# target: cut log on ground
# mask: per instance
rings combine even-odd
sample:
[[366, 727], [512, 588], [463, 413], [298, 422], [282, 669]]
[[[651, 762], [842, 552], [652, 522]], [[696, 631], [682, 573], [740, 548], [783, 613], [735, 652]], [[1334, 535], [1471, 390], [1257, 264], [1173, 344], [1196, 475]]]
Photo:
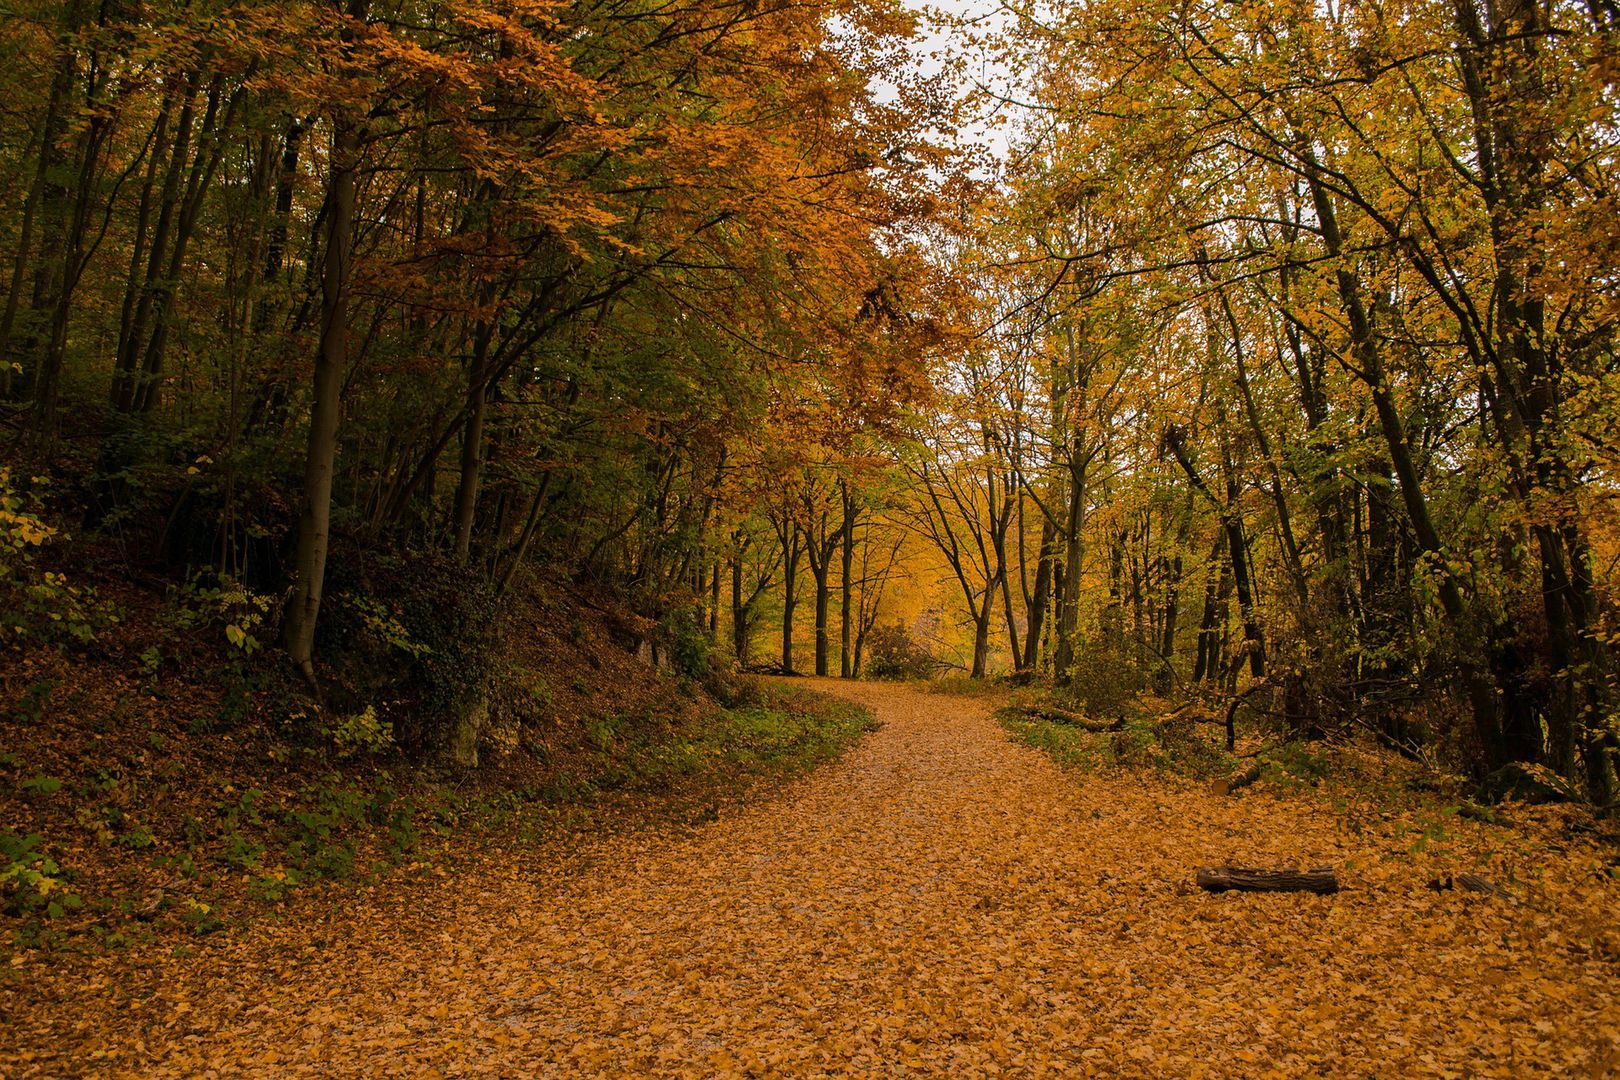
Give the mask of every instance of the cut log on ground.
[[1327, 868], [1305, 870], [1262, 870], [1231, 867], [1199, 867], [1196, 872], [1196, 882], [1200, 887], [1213, 892], [1238, 891], [1255, 892], [1278, 892], [1305, 891], [1323, 895], [1337, 893], [1339, 886], [1334, 870]]
[[1214, 793], [1220, 795], [1228, 795], [1257, 781], [1262, 774], [1262, 768], [1259, 763], [1255, 763], [1242, 770], [1227, 777], [1216, 779], [1212, 785]]

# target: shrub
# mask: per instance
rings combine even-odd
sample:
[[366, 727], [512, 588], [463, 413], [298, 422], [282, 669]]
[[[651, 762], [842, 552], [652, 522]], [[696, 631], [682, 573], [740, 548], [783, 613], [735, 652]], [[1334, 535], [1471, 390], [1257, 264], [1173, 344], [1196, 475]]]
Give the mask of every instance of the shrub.
[[218, 628], [231, 648], [244, 656], [250, 656], [262, 646], [257, 634], [274, 630], [273, 623], [266, 625], [274, 610], [273, 597], [255, 592], [228, 575], [204, 572], [191, 576], [180, 589], [172, 591], [163, 621], [170, 628], [183, 631]]
[[394, 747], [393, 728], [388, 721], [380, 719], [374, 706], [368, 705], [357, 713], [336, 716], [321, 723], [321, 731], [334, 745], [339, 757], [386, 752]]
[[492, 679], [494, 652], [490, 645], [496, 612], [492, 590], [478, 569], [437, 554], [389, 555], [361, 551], [329, 569], [330, 617], [323, 620], [318, 647], [338, 669], [347, 697], [343, 709], [352, 721], [370, 707], [379, 724], [391, 725], [392, 740], [409, 752], [442, 752], [454, 742], [467, 717], [479, 712]]
[[1083, 648], [1076, 651], [1067, 685], [1054, 695], [1084, 714], [1096, 717], [1111, 717], [1123, 714], [1130, 703], [1147, 688], [1147, 676], [1128, 655], [1104, 648]]
[[922, 645], [915, 640], [907, 629], [899, 624], [875, 628], [868, 634], [866, 672], [871, 677], [883, 679], [924, 678], [938, 670], [941, 665]]
[[0, 896], [4, 896], [4, 908], [9, 914], [20, 915], [41, 911], [53, 919], [82, 906], [81, 898], [66, 888], [61, 867], [41, 850], [42, 837], [36, 834], [23, 835], [0, 831]]
[[38, 567], [37, 554], [47, 543], [67, 537], [44, 520], [41, 493], [46, 481], [36, 477], [26, 494], [16, 489], [9, 468], [0, 467], [0, 645], [31, 637], [52, 640], [68, 639], [86, 643], [94, 640], [97, 625], [112, 621], [111, 614], [96, 603], [94, 590], [72, 584], [65, 575]]
[[659, 622], [655, 631], [655, 640], [675, 671], [691, 680], [705, 677], [710, 671], [710, 643], [704, 624], [702, 607], [690, 605], [667, 612]]

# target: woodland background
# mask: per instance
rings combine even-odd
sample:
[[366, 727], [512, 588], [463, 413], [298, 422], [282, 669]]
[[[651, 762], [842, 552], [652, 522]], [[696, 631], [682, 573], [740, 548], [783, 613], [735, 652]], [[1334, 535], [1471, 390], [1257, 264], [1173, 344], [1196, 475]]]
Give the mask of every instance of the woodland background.
[[[1058, 2], [961, 41], [997, 54], [1023, 96], [998, 161], [953, 136], [988, 101], [949, 57], [918, 63], [918, 16], [896, 4], [741, 0], [194, 3], [18, 0], [0, 29], [0, 229], [6, 261], [0, 331], [0, 625], [6, 651], [139, 681], [184, 673], [306, 740], [364, 754], [479, 760], [506, 738], [490, 703], [513, 683], [503, 649], [547, 620], [544, 598], [568, 595], [570, 618], [690, 680], [722, 686], [731, 669], [1049, 679], [1088, 713], [1110, 713], [1142, 691], [1205, 702], [1290, 738], [1364, 737], [1443, 771], [1611, 809], [1615, 803], [1617, 736], [1617, 141], [1620, 11], [1608, 2]], [[11, 665], [15, 724], [38, 720], [39, 684]]]

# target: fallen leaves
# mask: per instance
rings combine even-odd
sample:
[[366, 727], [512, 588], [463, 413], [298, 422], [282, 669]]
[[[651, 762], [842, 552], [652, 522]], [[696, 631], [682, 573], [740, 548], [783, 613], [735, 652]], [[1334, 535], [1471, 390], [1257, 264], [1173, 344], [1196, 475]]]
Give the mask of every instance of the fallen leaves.
[[[1351, 832], [1319, 803], [1249, 792], [1241, 800], [1142, 774], [1065, 774], [1035, 751], [1009, 743], [978, 703], [895, 687], [825, 684], [872, 707], [886, 725], [845, 757], [774, 797], [698, 829], [646, 830], [592, 840], [571, 873], [520, 878], [521, 854], [495, 853], [476, 882], [425, 879], [397, 894], [333, 907], [326, 924], [271, 927], [197, 956], [160, 983], [120, 983], [130, 972], [103, 972], [99, 991], [35, 961], [13, 966], [1, 1043], [28, 1051], [21, 1074], [67, 1071], [165, 1075], [230, 1072], [579, 1076], [1053, 1076], [1544, 1075], [1612, 1067], [1620, 1010], [1614, 939], [1617, 883], [1591, 875], [1596, 854], [1522, 851], [1484, 824], [1459, 823], [1449, 851], [1391, 854], [1389, 835]], [[1205, 895], [1190, 886], [1189, 867], [1202, 862], [1287, 864], [1345, 867], [1340, 895]], [[1440, 857], [1537, 876], [1534, 905], [1424, 887]]]

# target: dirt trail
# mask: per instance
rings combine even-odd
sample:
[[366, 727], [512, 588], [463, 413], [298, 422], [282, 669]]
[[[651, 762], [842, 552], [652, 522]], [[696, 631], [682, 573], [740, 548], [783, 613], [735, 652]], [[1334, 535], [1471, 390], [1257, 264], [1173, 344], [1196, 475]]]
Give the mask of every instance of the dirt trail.
[[[826, 682], [821, 687], [866, 703], [885, 724], [840, 760], [778, 794], [698, 829], [601, 838], [585, 868], [552, 880], [533, 868], [479, 882], [446, 883], [447, 904], [362, 912], [328, 927], [291, 928], [152, 1000], [86, 1011], [83, 1051], [111, 1053], [87, 1071], [253, 1074], [790, 1076], [895, 1075], [1520, 1075], [1566, 1068], [1600, 1075], [1603, 1032], [1615, 1030], [1614, 961], [1550, 949], [1545, 980], [1511, 956], [1538, 926], [1526, 909], [1422, 893], [1417, 870], [1384, 883], [1427, 908], [1390, 908], [1367, 882], [1338, 896], [1205, 896], [1189, 886], [1192, 865], [1229, 857], [1353, 863], [1382, 842], [1345, 836], [1329, 814], [1295, 808], [1285, 829], [1243, 815], [1280, 812], [1270, 799], [1220, 800], [1200, 790], [1128, 778], [1066, 776], [1038, 752], [1010, 744], [980, 702], [895, 687]], [[326, 938], [322, 949], [296, 947], [296, 934]], [[112, 985], [85, 1001], [118, 997]]]

